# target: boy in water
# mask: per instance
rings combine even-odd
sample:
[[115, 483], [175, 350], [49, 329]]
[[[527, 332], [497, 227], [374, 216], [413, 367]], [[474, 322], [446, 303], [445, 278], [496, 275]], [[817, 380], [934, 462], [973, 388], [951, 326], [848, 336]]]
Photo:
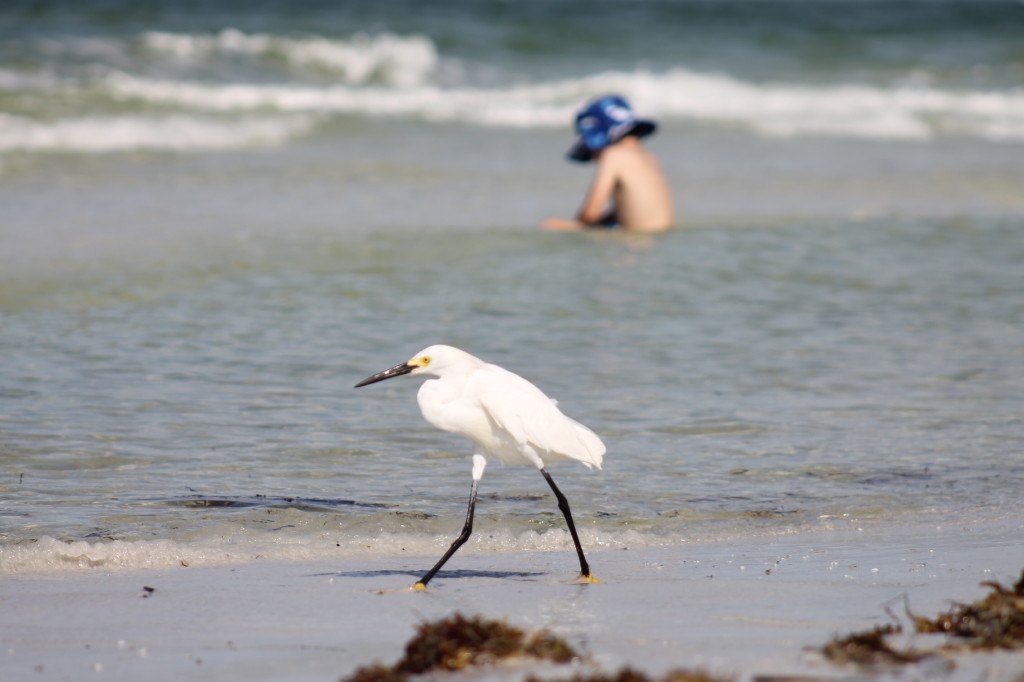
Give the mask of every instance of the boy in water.
[[591, 100], [577, 113], [575, 127], [579, 136], [568, 154], [570, 159], [583, 162], [597, 160], [597, 168], [593, 182], [575, 219], [549, 218], [540, 225], [546, 229], [566, 230], [599, 227], [621, 227], [628, 230], [652, 232], [666, 230], [674, 226], [675, 214], [670, 190], [656, 158], [638, 140], [655, 131], [655, 122], [636, 119], [628, 103], [622, 97], [610, 95]]

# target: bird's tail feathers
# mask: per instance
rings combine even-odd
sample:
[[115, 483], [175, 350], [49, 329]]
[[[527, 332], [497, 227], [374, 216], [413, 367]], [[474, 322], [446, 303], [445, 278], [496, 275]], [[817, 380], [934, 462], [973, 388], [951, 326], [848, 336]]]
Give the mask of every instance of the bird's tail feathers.
[[580, 443], [583, 446], [581, 454], [573, 458], [582, 463], [589, 468], [596, 468], [600, 470], [602, 466], [603, 457], [606, 451], [606, 447], [599, 437], [589, 428], [573, 420], [577, 428], [577, 436]]

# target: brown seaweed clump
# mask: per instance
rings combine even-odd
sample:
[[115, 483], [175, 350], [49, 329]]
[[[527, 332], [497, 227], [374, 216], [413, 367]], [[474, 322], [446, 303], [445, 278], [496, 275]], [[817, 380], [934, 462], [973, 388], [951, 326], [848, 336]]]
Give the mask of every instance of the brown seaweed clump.
[[404, 656], [393, 666], [373, 665], [360, 668], [341, 682], [407, 682], [411, 676], [428, 672], [460, 670], [469, 666], [490, 664], [515, 656], [523, 656], [565, 664], [580, 655], [562, 639], [547, 631], [541, 631], [532, 635], [503, 622], [476, 617], [469, 618], [457, 613], [450, 617], [417, 626], [417, 634], [406, 644]]
[[970, 604], [957, 604], [950, 611], [940, 614], [934, 619], [913, 616], [917, 631], [921, 633], [945, 633], [966, 640], [952, 644], [944, 648], [993, 649], [1024, 649], [1024, 571], [1020, 577], [1012, 588], [1007, 588], [997, 582], [982, 582], [981, 586], [991, 588], [991, 592], [982, 599]]
[[368, 666], [364, 666], [358, 669], [349, 677], [343, 678], [342, 682], [408, 682], [409, 678], [408, 674], [397, 671], [395, 666], [387, 666], [380, 664], [375, 664]]
[[982, 599], [970, 604], [957, 604], [949, 611], [930, 619], [909, 614], [913, 620], [916, 632], [923, 634], [946, 634], [952, 636], [953, 640], [930, 649], [897, 651], [886, 640], [887, 636], [901, 632], [901, 628], [895, 625], [879, 626], [872, 630], [830, 640], [821, 650], [827, 659], [836, 663], [851, 663], [864, 666], [889, 664], [894, 665], [915, 663], [929, 656], [965, 650], [1024, 649], [1024, 571], [1011, 589], [996, 582], [982, 582], [981, 586], [990, 588], [991, 592]]
[[[720, 679], [713, 677], [701, 671], [690, 671], [679, 669], [670, 671], [663, 677], [656, 681], [643, 673], [628, 667], [623, 667], [616, 673], [577, 674], [564, 682], [724, 682]], [[550, 680], [542, 680], [532, 675], [524, 682], [550, 682]]]
[[[412, 676], [430, 672], [461, 670], [470, 666], [492, 664], [511, 657], [520, 656], [566, 664], [580, 655], [567, 643], [545, 629], [532, 635], [503, 622], [477, 617], [467, 618], [457, 613], [445, 619], [417, 626], [417, 634], [407, 643], [403, 658], [391, 667], [378, 664], [362, 667], [340, 682], [411, 682]], [[624, 666], [618, 673], [577, 674], [564, 682], [656, 682], [640, 672]], [[659, 682], [722, 682], [703, 673], [675, 670], [666, 674]], [[551, 682], [531, 676], [525, 682]]]
[[417, 626], [417, 635], [407, 643], [403, 659], [397, 664], [396, 669], [404, 673], [417, 674], [438, 670], [458, 670], [468, 666], [488, 664], [519, 655], [562, 663], [568, 662], [578, 655], [573, 648], [561, 639], [545, 631], [529, 637], [524, 631], [503, 622], [476, 617], [467, 618], [457, 612], [451, 617]]
[[887, 635], [900, 633], [902, 629], [895, 625], [878, 626], [868, 631], [835, 638], [826, 643], [822, 650], [825, 657], [834, 663], [845, 664], [851, 663], [862, 666], [898, 665], [919, 662], [926, 654], [911, 651], [897, 651], [886, 640]]

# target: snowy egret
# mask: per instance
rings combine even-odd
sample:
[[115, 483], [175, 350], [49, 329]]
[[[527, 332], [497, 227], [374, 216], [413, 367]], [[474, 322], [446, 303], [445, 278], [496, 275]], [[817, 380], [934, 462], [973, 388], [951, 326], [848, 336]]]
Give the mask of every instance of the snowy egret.
[[563, 459], [577, 460], [589, 468], [600, 467], [606, 448], [598, 436], [588, 428], [563, 414], [541, 390], [524, 378], [454, 347], [445, 345], [433, 345], [421, 351], [408, 361], [373, 375], [357, 384], [356, 388], [402, 375], [429, 375], [437, 378], [426, 381], [418, 391], [417, 401], [425, 419], [437, 428], [466, 436], [473, 444], [471, 492], [463, 530], [440, 560], [413, 587], [422, 590], [445, 563], [470, 538], [479, 483], [490, 455], [510, 463], [531, 464], [537, 467], [553, 491], [566, 521], [580, 561], [582, 581], [599, 582], [592, 577], [580, 543], [567, 500], [546, 470], [546, 464]]

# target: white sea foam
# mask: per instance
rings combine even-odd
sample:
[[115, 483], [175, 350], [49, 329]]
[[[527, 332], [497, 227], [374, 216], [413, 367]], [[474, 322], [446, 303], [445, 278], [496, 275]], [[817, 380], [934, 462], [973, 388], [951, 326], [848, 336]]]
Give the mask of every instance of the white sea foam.
[[387, 33], [374, 35], [358, 34], [347, 40], [334, 40], [321, 37], [292, 38], [265, 34], [247, 34], [235, 29], [225, 29], [214, 35], [194, 35], [159, 32], [145, 32], [140, 39], [147, 49], [167, 54], [178, 60], [190, 62], [203, 62], [216, 55], [240, 55], [279, 60], [294, 68], [324, 70], [353, 84], [380, 82], [399, 87], [410, 87], [422, 83], [437, 66], [438, 56], [433, 42], [422, 36], [398, 36]]
[[[221, 535], [207, 533], [187, 541], [169, 539], [94, 541], [69, 541], [43, 536], [34, 542], [0, 545], [0, 575], [46, 571], [140, 569], [211, 565], [238, 564], [256, 561], [303, 561], [397, 556], [426, 557], [423, 568], [427, 568], [451, 543], [451, 536], [393, 532], [368, 535], [345, 533], [297, 533], [229, 533]], [[519, 532], [499, 530], [475, 535], [460, 552], [465, 554], [510, 552], [565, 551], [567, 566], [574, 560], [572, 542], [567, 531], [553, 528], [545, 532]], [[646, 547], [671, 542], [668, 538], [627, 531], [604, 533], [581, 529], [581, 541], [591, 550], [630, 547]]]
[[15, 93], [22, 91], [43, 91], [52, 90], [58, 87], [56, 79], [49, 73], [45, 71], [35, 72], [26, 72], [0, 67], [0, 91]]
[[388, 115], [496, 126], [535, 127], [566, 126], [578, 102], [594, 94], [612, 91], [631, 97], [638, 112], [664, 119], [742, 126], [770, 136], [824, 135], [872, 139], [927, 140], [944, 133], [995, 139], [1024, 139], [1024, 89], [999, 92], [951, 91], [919, 86], [886, 87], [862, 85], [809, 86], [746, 83], [725, 75], [700, 74], [680, 68], [661, 74], [646, 72], [609, 72], [581, 78], [500, 89], [459, 88], [447, 89], [432, 85], [396, 88], [379, 86], [357, 87], [346, 85], [320, 87], [292, 84], [217, 84], [150, 79], [119, 72], [108, 74], [104, 85], [117, 97], [211, 111], [269, 110], [374, 116]]
[[[398, 117], [489, 126], [529, 128], [569, 127], [575, 108], [589, 96], [619, 91], [631, 99], [640, 113], [663, 121], [744, 128], [768, 137], [825, 136], [861, 139], [923, 141], [951, 135], [1001, 141], [1024, 141], [1024, 87], [986, 91], [937, 85], [933, 75], [920, 68], [890, 82], [754, 82], [726, 73], [698, 72], [681, 66], [663, 71], [611, 71], [529, 83], [497, 64], [473, 64], [446, 56], [425, 35], [357, 34], [344, 38], [245, 32], [227, 27], [219, 32], [194, 34], [150, 31], [126, 38], [93, 37], [35, 40], [30, 47], [46, 57], [40, 71], [12, 65], [0, 66], [0, 86], [24, 117], [0, 116], [0, 151], [61, 149], [84, 152], [134, 148], [193, 149], [279, 144], [332, 116]], [[70, 111], [94, 112], [109, 105], [110, 98], [118, 99], [117, 114], [66, 114]], [[243, 118], [226, 124], [209, 113]], [[57, 94], [51, 108], [46, 94]], [[294, 114], [317, 116], [299, 119]]]
[[664, 117], [696, 120], [745, 126], [763, 134], [776, 136], [825, 135], [861, 138], [923, 140], [945, 132], [989, 138], [995, 134], [1004, 138], [1024, 139], [1024, 89], [996, 92], [943, 90], [919, 85], [889, 87], [851, 84], [812, 86], [775, 83], [755, 84], [719, 74], [702, 74], [682, 69], [676, 69], [662, 75], [612, 73], [594, 77], [593, 84], [616, 85], [632, 96], [638, 108], [643, 107]]
[[571, 104], [547, 101], [549, 88], [536, 87], [494, 91], [469, 89], [446, 90], [435, 86], [422, 86], [400, 89], [377, 87], [274, 85], [234, 84], [221, 85], [142, 78], [123, 73], [112, 73], [104, 80], [110, 92], [117, 97], [209, 111], [225, 112], [267, 110], [374, 116], [404, 116], [436, 121], [462, 122], [489, 125], [531, 127], [564, 125], [572, 110]]
[[171, 150], [176, 151], [242, 148], [280, 144], [309, 130], [316, 123], [313, 116], [259, 116], [228, 120], [188, 114], [157, 116], [132, 115], [128, 116], [75, 118], [47, 122], [0, 114], [0, 152], [17, 151], [99, 153], [132, 150]]

